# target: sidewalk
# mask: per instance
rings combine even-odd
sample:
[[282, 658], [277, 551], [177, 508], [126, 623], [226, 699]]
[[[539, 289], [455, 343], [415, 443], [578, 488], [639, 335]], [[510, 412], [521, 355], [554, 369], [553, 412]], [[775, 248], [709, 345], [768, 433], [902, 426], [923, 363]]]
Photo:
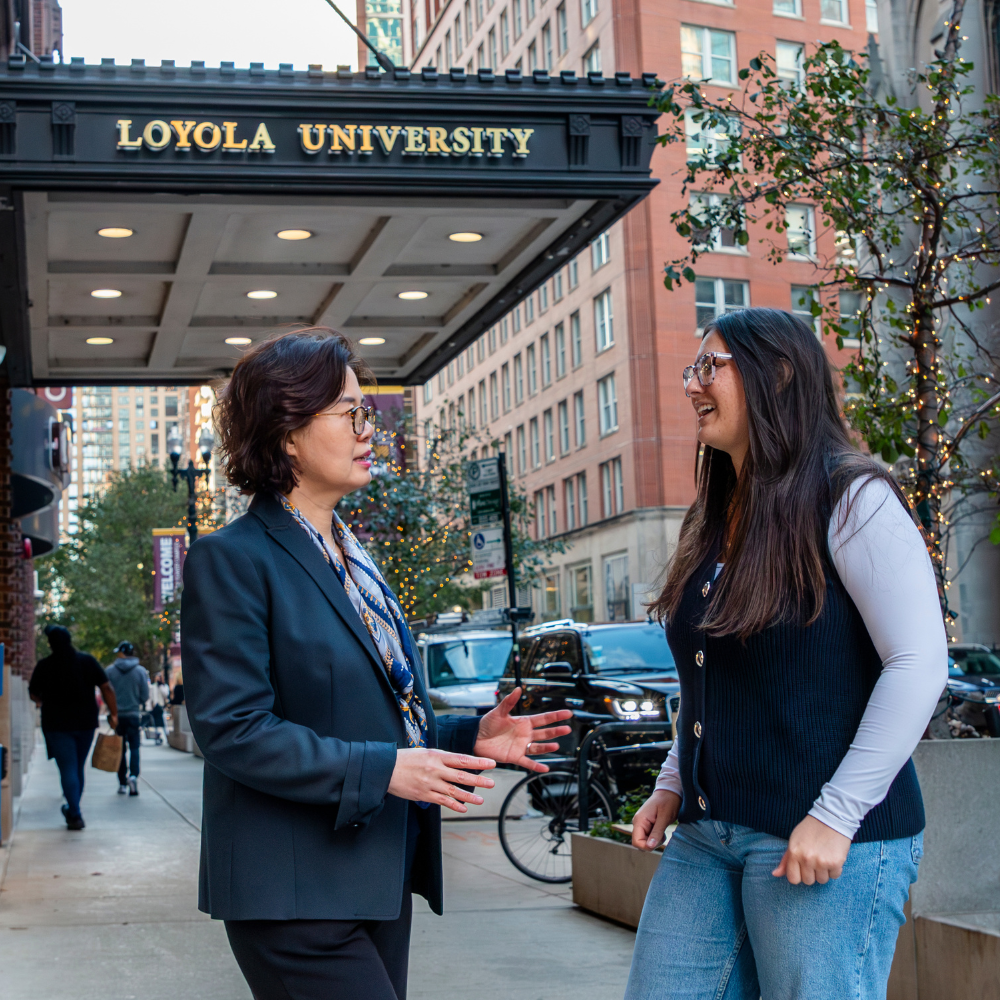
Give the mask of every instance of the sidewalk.
[[[0, 849], [0, 865], [7, 861], [6, 876], [0, 886], [0, 992], [20, 1000], [177, 1000], [250, 1000], [250, 994], [230, 953], [222, 924], [196, 911], [196, 891], [201, 803], [201, 759], [164, 747], [144, 746], [139, 799], [116, 795], [116, 776], [89, 769], [82, 806], [88, 827], [81, 833], [67, 832], [58, 809], [61, 799], [56, 768], [37, 747], [10, 853]], [[416, 896], [410, 966], [410, 1000], [507, 1000], [616, 1000], [623, 992], [635, 934], [573, 908], [568, 885], [548, 886], [525, 878], [508, 863], [499, 846], [495, 821], [445, 823], [446, 914], [440, 919]]]

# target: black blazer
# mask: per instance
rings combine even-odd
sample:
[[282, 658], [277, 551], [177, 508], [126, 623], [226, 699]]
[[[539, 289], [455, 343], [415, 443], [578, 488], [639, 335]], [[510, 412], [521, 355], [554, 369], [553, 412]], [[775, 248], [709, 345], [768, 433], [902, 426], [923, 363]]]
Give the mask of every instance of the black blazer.
[[[399, 709], [375, 646], [339, 581], [311, 539], [273, 496], [258, 495], [244, 516], [195, 542], [185, 562], [181, 633], [186, 703], [192, 730], [205, 759], [199, 908], [219, 919], [396, 919], [402, 901], [408, 802], [386, 794], [398, 748], [407, 746]], [[413, 890], [425, 896], [436, 913], [442, 913], [440, 808], [434, 805], [419, 811], [422, 830], [412, 875]], [[458, 716], [435, 720], [419, 674], [414, 681], [428, 716], [428, 745], [471, 754], [480, 720]]]

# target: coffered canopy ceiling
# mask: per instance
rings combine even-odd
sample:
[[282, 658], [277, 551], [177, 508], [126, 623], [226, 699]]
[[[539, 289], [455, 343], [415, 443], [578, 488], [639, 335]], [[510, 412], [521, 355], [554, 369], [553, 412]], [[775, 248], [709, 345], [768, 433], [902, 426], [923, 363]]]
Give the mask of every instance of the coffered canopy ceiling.
[[248, 343], [297, 325], [329, 325], [350, 335], [381, 380], [414, 384], [425, 380], [647, 193], [656, 114], [647, 108], [650, 79], [589, 79], [451, 74], [308, 72], [158, 67], [26, 66], [13, 61], [0, 71], [0, 210], [0, 331], [13, 384], [199, 382], [228, 372]]

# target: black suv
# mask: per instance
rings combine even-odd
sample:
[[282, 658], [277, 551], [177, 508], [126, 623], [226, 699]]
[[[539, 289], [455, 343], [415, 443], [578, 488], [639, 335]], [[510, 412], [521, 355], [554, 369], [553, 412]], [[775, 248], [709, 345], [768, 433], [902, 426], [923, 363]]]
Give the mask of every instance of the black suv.
[[[575, 755], [584, 736], [595, 726], [610, 721], [665, 721], [676, 716], [679, 697], [679, 684], [674, 661], [662, 626], [649, 622], [590, 624], [562, 620], [527, 629], [519, 638], [524, 693], [518, 710], [524, 714], [569, 708], [574, 714], [571, 733], [560, 741], [560, 754]], [[512, 655], [497, 688], [498, 700], [514, 688]], [[607, 741], [610, 745], [659, 739], [663, 737], [650, 736]]]

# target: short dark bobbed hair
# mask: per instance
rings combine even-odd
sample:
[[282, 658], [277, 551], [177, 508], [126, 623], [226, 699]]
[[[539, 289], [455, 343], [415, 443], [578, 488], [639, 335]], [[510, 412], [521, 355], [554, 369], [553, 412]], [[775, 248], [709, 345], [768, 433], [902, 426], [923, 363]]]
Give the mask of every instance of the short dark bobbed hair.
[[215, 415], [224, 470], [229, 482], [246, 495], [264, 492], [289, 493], [298, 483], [292, 459], [284, 450], [289, 434], [309, 423], [317, 413], [334, 403], [344, 391], [348, 370], [353, 370], [363, 385], [375, 384], [374, 376], [344, 335], [327, 327], [312, 327], [286, 333], [261, 342], [248, 349], [236, 365], [228, 382], [218, 393]]

